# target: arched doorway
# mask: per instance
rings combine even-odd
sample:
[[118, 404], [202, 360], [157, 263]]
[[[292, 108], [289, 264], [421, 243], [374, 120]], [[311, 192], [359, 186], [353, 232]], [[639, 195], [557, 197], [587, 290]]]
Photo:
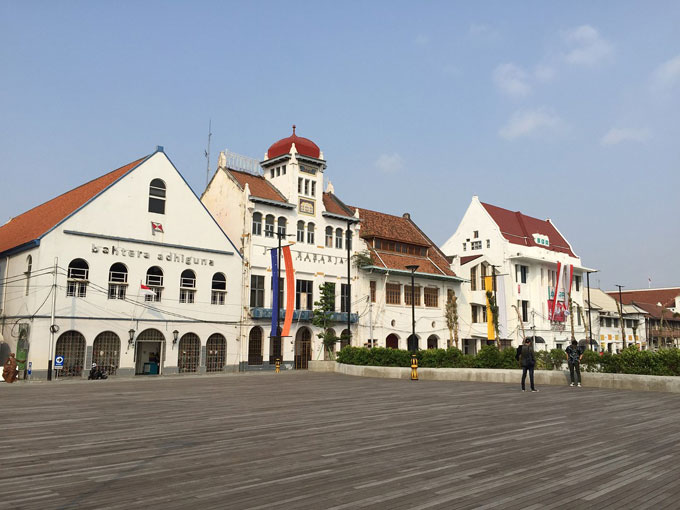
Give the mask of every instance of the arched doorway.
[[414, 352], [418, 350], [419, 350], [419, 339], [417, 335], [412, 334], [408, 336], [407, 341], [407, 347], [409, 351]]
[[214, 333], [208, 339], [206, 345], [206, 372], [220, 372], [224, 369], [226, 362], [226, 340], [224, 336], [218, 333]]
[[[324, 347], [323, 349], [324, 355], [324, 359], [326, 361], [335, 359], [336, 347], [336, 343], [332, 343], [328, 348]], [[330, 328], [326, 331], [330, 336], [330, 338], [337, 338], [335, 330]]]
[[92, 361], [109, 375], [115, 375], [119, 366], [120, 354], [120, 347], [121, 343], [118, 335], [110, 331], [106, 331], [97, 335], [93, 343]]
[[350, 345], [351, 338], [351, 334], [349, 330], [348, 329], [344, 329], [341, 334], [340, 341], [340, 350], [341, 350], [345, 347]]
[[186, 333], [181, 338], [179, 342], [178, 355], [178, 373], [197, 373], [200, 362], [201, 346], [199, 337], [193, 333]]
[[399, 341], [398, 336], [394, 334], [391, 334], [387, 336], [386, 341], [386, 348], [398, 349], [398, 345]]
[[262, 365], [263, 363], [262, 347], [263, 339], [263, 332], [261, 327], [253, 327], [249, 333], [248, 356], [248, 365]]
[[278, 331], [278, 336], [270, 336], [269, 349], [269, 365], [275, 365], [277, 359], [283, 361], [282, 350], [283, 342], [282, 344], [282, 339], [280, 336], [281, 332], [281, 328], [279, 326]]
[[146, 329], [137, 336], [135, 343], [136, 354], [135, 359], [135, 375], [158, 375], [162, 373], [163, 363], [165, 356], [165, 339], [163, 335], [159, 330], [153, 329]]
[[308, 363], [311, 359], [311, 333], [310, 329], [306, 327], [303, 327], [297, 331], [295, 342], [295, 369], [308, 369]]
[[55, 352], [55, 359], [60, 356], [63, 357], [63, 368], [56, 371], [56, 376], [60, 378], [63, 377], [81, 377], [83, 372], [86, 344], [84, 336], [79, 332], [71, 330], [63, 333], [57, 340]]
[[435, 335], [430, 335], [427, 340], [427, 349], [437, 349], [438, 347], [438, 337]]

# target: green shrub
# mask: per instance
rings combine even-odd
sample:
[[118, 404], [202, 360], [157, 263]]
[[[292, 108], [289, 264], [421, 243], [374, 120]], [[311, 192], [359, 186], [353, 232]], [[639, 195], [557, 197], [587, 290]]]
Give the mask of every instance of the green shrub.
[[544, 350], [535, 351], [535, 356], [536, 364], [535, 368], [539, 370], [547, 370], [552, 368], [552, 363], [549, 352]]
[[561, 349], [554, 348], [549, 351], [550, 362], [553, 370], [561, 370], [563, 365], [567, 360], [567, 356], [566, 352]]
[[484, 345], [480, 350], [476, 357], [476, 362], [475, 366], [478, 368], [500, 368], [501, 362], [501, 353], [495, 345]]
[[519, 361], [515, 359], [516, 352], [516, 348], [506, 348], [501, 351], [500, 356], [500, 368], [507, 369], [516, 369], [520, 368]]

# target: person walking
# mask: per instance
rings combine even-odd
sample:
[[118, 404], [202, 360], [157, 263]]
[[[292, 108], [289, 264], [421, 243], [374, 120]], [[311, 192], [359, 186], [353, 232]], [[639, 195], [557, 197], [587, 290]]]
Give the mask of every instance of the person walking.
[[516, 353], [516, 359], [519, 360], [523, 370], [521, 382], [522, 391], [526, 391], [525, 383], [527, 372], [529, 373], [530, 379], [530, 384], [531, 392], [538, 392], [534, 384], [534, 376], [535, 360], [534, 351], [531, 338], [526, 338], [524, 344], [518, 347]]
[[571, 381], [570, 386], [576, 386], [581, 387], [580, 363], [583, 356], [583, 350], [578, 346], [578, 342], [574, 339], [571, 343], [571, 345], [567, 347], [566, 351], [568, 358], [568, 365], [570, 373], [570, 377]]

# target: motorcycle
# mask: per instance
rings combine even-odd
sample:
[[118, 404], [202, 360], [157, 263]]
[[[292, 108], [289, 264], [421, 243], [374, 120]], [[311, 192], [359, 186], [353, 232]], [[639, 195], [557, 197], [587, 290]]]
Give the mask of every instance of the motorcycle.
[[89, 373], [88, 380], [103, 380], [108, 378], [106, 371], [96, 365], [96, 363], [93, 363], [91, 369]]

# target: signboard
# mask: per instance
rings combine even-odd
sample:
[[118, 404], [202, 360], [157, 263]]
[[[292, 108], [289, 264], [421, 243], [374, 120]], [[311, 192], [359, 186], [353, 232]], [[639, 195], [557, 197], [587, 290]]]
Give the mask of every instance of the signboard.
[[565, 322], [567, 313], [567, 308], [566, 304], [562, 301], [558, 301], [548, 300], [548, 317], [550, 321], [557, 322]]
[[54, 365], [54, 369], [57, 370], [63, 369], [64, 361], [64, 357], [62, 356], [56, 356], [55, 358]]

